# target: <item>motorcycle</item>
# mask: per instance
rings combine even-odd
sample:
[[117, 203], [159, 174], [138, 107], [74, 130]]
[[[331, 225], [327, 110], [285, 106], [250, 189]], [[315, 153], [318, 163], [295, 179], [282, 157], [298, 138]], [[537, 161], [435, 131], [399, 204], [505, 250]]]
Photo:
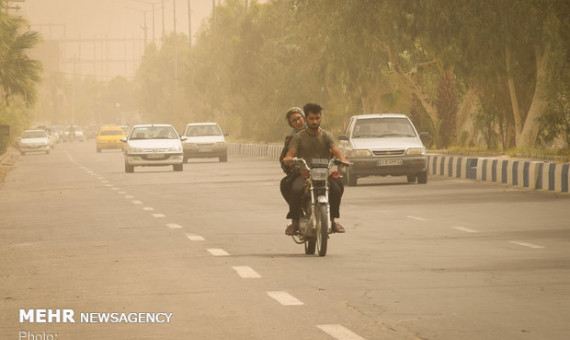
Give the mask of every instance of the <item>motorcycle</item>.
[[295, 234], [291, 236], [296, 244], [304, 244], [305, 248], [305, 254], [311, 255], [317, 252], [319, 256], [325, 256], [327, 251], [327, 246], [329, 235], [332, 231], [330, 217], [329, 190], [329, 175], [335, 178], [339, 178], [340, 176], [338, 171], [333, 170], [333, 165], [338, 165], [348, 166], [353, 163], [345, 162], [335, 158], [330, 160], [326, 159], [313, 159], [310, 167], [304, 159], [296, 157], [292, 159], [293, 163], [301, 168], [300, 175], [307, 180], [304, 192], [302, 196], [302, 213], [299, 223], [299, 231]]

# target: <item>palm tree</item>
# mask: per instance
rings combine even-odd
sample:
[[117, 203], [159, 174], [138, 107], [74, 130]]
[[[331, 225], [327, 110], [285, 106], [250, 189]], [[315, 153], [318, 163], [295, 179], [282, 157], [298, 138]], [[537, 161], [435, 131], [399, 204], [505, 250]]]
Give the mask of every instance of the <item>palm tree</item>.
[[13, 96], [19, 96], [28, 104], [34, 103], [37, 93], [36, 85], [40, 80], [40, 74], [42, 69], [40, 61], [32, 60], [26, 55], [26, 50], [33, 48], [40, 40], [40, 35], [36, 32], [28, 30], [24, 31], [27, 21], [21, 17], [13, 16], [2, 10], [7, 6], [6, 0], [0, 0], [0, 100], [8, 103]]

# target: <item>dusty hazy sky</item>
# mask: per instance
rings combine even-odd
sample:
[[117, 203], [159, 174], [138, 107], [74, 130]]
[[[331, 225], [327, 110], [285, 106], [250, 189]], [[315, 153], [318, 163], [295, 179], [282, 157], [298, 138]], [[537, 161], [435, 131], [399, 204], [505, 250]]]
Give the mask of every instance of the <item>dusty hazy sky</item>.
[[[42, 32], [47, 38], [58, 39], [63, 33], [64, 26], [66, 38], [96, 38], [106, 36], [110, 38], [122, 38], [136, 36], [144, 36], [144, 32], [141, 27], [144, 21], [145, 10], [147, 25], [149, 26], [148, 39], [152, 39], [152, 3], [154, 3], [155, 34], [158, 39], [162, 33], [162, 2], [164, 2], [165, 32], [173, 32], [174, 1], [176, 1], [176, 23], [178, 32], [188, 32], [188, 0], [49, 0], [27, 0], [19, 4], [21, 8], [20, 12], [29, 20], [33, 29]], [[191, 0], [191, 9], [192, 31], [196, 33], [201, 21], [211, 14], [212, 0]]]
[[[155, 42], [159, 44], [163, 29], [162, 3], [164, 3], [164, 30], [167, 35], [174, 31], [174, 1], [176, 5], [176, 31], [188, 34], [188, 0], [28, 0], [23, 3], [12, 3], [21, 6], [19, 10], [12, 10], [12, 13], [19, 13], [28, 19], [32, 30], [40, 32], [46, 41], [45, 47], [52, 41], [66, 39], [67, 43], [59, 43], [59, 58], [44, 59], [50, 54], [39, 48], [36, 57], [46, 65], [59, 65], [57, 70], [70, 75], [93, 75], [103, 80], [122, 75], [132, 79], [144, 53], [144, 25], [146, 13], [147, 35], [147, 42], [152, 43], [154, 30]], [[196, 35], [202, 21], [210, 16], [212, 8], [212, 0], [191, 0], [192, 36]], [[153, 2], [154, 4], [154, 27], [153, 24]]]

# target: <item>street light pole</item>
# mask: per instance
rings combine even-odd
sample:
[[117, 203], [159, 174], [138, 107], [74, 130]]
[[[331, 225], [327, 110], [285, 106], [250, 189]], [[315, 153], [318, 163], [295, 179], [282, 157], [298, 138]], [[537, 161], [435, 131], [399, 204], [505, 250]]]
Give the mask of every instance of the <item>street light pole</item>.
[[189, 49], [191, 52], [192, 44], [192, 37], [191, 18], [191, 1], [189, 0], [187, 0], [188, 12], [188, 27], [189, 45]]
[[173, 0], [173, 12], [174, 32], [174, 47], [175, 51], [174, 72], [174, 78], [176, 86], [177, 86], [178, 82], [178, 56], [177, 35], [176, 14], [176, 0]]

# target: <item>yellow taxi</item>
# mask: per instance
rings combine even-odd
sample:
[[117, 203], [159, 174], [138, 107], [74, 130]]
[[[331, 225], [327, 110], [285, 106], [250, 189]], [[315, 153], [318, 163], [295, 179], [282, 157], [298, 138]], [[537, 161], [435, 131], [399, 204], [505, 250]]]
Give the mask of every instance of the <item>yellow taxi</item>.
[[120, 126], [104, 126], [100, 128], [100, 129], [96, 137], [96, 150], [99, 154], [103, 149], [123, 149], [124, 143], [120, 141], [121, 138], [126, 137], [125, 133]]

